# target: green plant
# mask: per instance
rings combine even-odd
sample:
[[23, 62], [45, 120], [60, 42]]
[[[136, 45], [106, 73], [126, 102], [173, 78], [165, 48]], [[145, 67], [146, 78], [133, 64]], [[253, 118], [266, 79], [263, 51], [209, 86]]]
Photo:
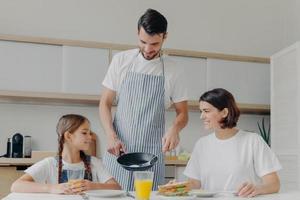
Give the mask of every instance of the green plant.
[[270, 124], [269, 122], [268, 130], [266, 130], [265, 125], [265, 121], [263, 117], [261, 123], [261, 125], [258, 121], [257, 123], [259, 130], [260, 134], [266, 143], [270, 146]]

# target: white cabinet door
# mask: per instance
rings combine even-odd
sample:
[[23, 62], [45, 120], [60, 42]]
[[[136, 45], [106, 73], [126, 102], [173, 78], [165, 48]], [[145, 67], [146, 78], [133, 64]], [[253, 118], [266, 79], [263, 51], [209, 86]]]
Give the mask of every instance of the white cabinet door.
[[278, 173], [280, 178], [281, 186], [281, 191], [297, 190], [298, 189], [300, 184], [298, 178], [300, 175], [299, 168], [300, 164], [299, 161], [299, 157], [296, 155], [278, 155], [279, 160], [282, 166], [282, 168]]
[[299, 118], [299, 105], [300, 83], [299, 81], [300, 77], [300, 42], [299, 42], [271, 56], [271, 112], [271, 128], [272, 132], [271, 143], [272, 148], [279, 157], [281, 163], [283, 168], [279, 173], [281, 180], [281, 185], [284, 190], [293, 189], [300, 189], [300, 149]]
[[208, 89], [218, 88], [220, 87], [225, 89], [231, 92], [235, 97], [236, 101], [240, 103], [261, 104], [270, 104], [270, 65], [266, 64], [246, 62], [230, 61], [214, 59], [207, 59], [207, 83]]
[[171, 56], [171, 59], [175, 61], [177, 65], [183, 73], [185, 77], [186, 85], [188, 90], [189, 100], [199, 100], [200, 95], [205, 92], [207, 87], [206, 84], [207, 77], [206, 66], [206, 59], [202, 58], [181, 57], [179, 56]]
[[272, 111], [271, 116], [272, 141], [272, 146], [277, 153], [298, 153], [300, 143], [299, 130], [299, 120], [297, 108], [299, 103], [299, 79], [300, 77], [298, 73], [300, 65], [297, 62], [297, 48], [292, 48], [292, 49], [285, 51], [274, 56], [272, 56], [272, 90], [271, 88], [272, 96], [271, 109]]
[[187, 166], [177, 166], [176, 169], [176, 180], [179, 181], [186, 181], [188, 179], [183, 173], [186, 167]]
[[109, 64], [109, 50], [105, 49], [88, 48], [80, 47], [63, 46], [63, 92], [71, 93], [90, 94], [99, 95], [101, 92], [102, 82], [107, 71]]
[[0, 41], [0, 90], [15, 90], [32, 91], [53, 92], [57, 92], [61, 90], [61, 85], [62, 79], [61, 75], [62, 59], [62, 47], [60, 46], [41, 44], [24, 43], [20, 42]]

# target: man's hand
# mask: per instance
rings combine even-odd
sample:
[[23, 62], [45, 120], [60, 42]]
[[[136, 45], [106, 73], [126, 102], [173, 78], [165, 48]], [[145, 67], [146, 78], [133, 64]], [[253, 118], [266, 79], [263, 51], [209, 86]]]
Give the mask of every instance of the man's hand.
[[126, 149], [124, 144], [116, 137], [109, 137], [108, 140], [108, 146], [107, 151], [112, 154], [116, 156], [119, 156], [120, 154], [120, 152], [126, 152]]
[[174, 130], [176, 129], [170, 128], [165, 134], [162, 139], [162, 149], [163, 153], [168, 152], [166, 151], [170, 151], [176, 148], [179, 143], [180, 140], [179, 135], [179, 131]]

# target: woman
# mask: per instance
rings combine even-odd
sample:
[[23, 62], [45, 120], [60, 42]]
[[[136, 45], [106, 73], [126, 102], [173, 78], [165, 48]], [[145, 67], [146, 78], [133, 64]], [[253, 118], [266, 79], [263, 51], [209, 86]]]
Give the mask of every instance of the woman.
[[[88, 150], [91, 142], [90, 122], [84, 116], [73, 114], [69, 114], [61, 117], [57, 125], [58, 143], [59, 148], [57, 157], [49, 157], [42, 160], [25, 170], [25, 174], [13, 183], [11, 190], [13, 192], [28, 192], [33, 193], [35, 192], [65, 194], [75, 194], [80, 193], [86, 190], [101, 189], [120, 189], [120, 185], [116, 181], [108, 172], [105, 168], [100, 159], [86, 155], [83, 151]], [[82, 179], [80, 180], [73, 181], [73, 185], [70, 180], [73, 179]], [[69, 178], [69, 174], [73, 176]]]
[[239, 196], [246, 197], [253, 197], [260, 194], [266, 194], [278, 192], [280, 187], [280, 183], [277, 173], [281, 166], [275, 155], [261, 137], [257, 134], [241, 130], [236, 127], [240, 112], [231, 93], [222, 88], [218, 88], [204, 93], [200, 98], [200, 108], [201, 114], [200, 118], [203, 120], [205, 128], [215, 132], [199, 139], [194, 148], [192, 155], [184, 172], [188, 178], [193, 188], [201, 188], [205, 190], [216, 191], [230, 191], [235, 193]]

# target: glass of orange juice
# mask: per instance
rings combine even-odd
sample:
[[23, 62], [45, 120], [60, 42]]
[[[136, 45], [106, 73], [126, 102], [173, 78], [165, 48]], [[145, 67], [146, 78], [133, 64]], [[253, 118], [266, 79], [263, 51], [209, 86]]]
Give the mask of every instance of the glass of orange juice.
[[151, 171], [135, 171], [134, 174], [134, 182], [136, 197], [137, 200], [149, 200], [152, 189], [153, 181], [153, 177], [154, 173]]
[[85, 170], [83, 169], [79, 169], [81, 170], [67, 170], [68, 185], [72, 190], [74, 193], [78, 193], [82, 192], [82, 181], [84, 178]]

